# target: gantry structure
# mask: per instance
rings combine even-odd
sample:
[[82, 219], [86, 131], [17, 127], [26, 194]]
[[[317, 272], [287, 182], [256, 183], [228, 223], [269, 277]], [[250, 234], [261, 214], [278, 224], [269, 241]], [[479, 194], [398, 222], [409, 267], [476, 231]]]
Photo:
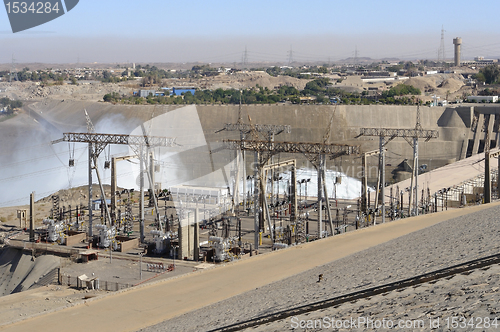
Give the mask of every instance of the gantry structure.
[[[377, 128], [360, 128], [360, 134], [356, 137], [365, 136], [379, 137], [379, 179], [377, 187], [377, 194], [375, 202], [375, 206], [378, 206], [378, 192], [380, 189], [382, 222], [385, 222], [385, 150], [386, 152], [385, 146], [392, 140], [398, 137], [404, 138], [413, 148], [413, 159], [412, 176], [410, 190], [410, 200], [409, 213], [412, 214], [412, 204], [414, 209], [414, 214], [418, 216], [418, 142], [420, 138], [424, 138], [426, 142], [434, 138], [438, 138], [439, 134], [437, 130], [427, 130], [422, 128], [420, 116], [420, 108], [418, 104], [417, 109], [417, 114], [416, 125], [414, 129]], [[414, 200], [412, 198], [413, 192], [415, 192]]]
[[[236, 123], [226, 123], [222, 129], [215, 132], [217, 133], [224, 131], [240, 131], [240, 140], [242, 141], [246, 139], [247, 135], [253, 134], [255, 139], [258, 139], [256, 134], [264, 134], [270, 142], [274, 141], [276, 135], [283, 133], [291, 133], [291, 125], [257, 124], [247, 124], [243, 123], [242, 114], [241, 93], [240, 96], [240, 100], [238, 112], [238, 119]], [[239, 198], [239, 171], [240, 169], [238, 161], [239, 161], [238, 156], [236, 151], [235, 163], [236, 177], [233, 192], [233, 196], [237, 201]], [[242, 152], [243, 170], [243, 178], [246, 179], [246, 151], [244, 149]], [[243, 180], [243, 205], [246, 206], [246, 180]], [[274, 181], [271, 181], [271, 187], [272, 197], [274, 197]], [[234, 208], [234, 203], [238, 204], [240, 202], [233, 200], [233, 210]], [[274, 170], [271, 170], [272, 178], [274, 178]], [[250, 118], [248, 115], [249, 122], [252, 123]]]
[[[259, 166], [255, 170], [255, 174], [254, 179], [255, 183], [254, 202], [255, 229], [256, 237], [255, 244], [258, 248], [258, 233], [260, 232], [259, 211], [260, 207], [258, 205], [263, 201], [262, 196], [266, 195], [262, 190], [265, 186], [265, 180], [262, 175], [263, 170], [272, 156], [281, 153], [299, 153], [303, 154], [307, 157], [314, 157], [314, 162], [319, 163], [318, 172], [319, 187], [322, 189], [321, 184], [324, 177], [324, 169], [325, 157], [329, 156], [333, 159], [344, 155], [359, 154], [359, 146], [354, 146], [342, 144], [313, 143], [297, 142], [276, 142], [257, 140], [223, 140], [224, 147], [228, 149], [238, 149], [242, 151], [253, 151], [255, 154], [255, 163]], [[322, 238], [322, 197], [321, 190], [318, 194], [318, 238]], [[333, 225], [330, 216], [330, 225], [333, 234]], [[327, 198], [326, 200], [327, 207], [329, 206]]]
[[[87, 133], [64, 133], [62, 138], [52, 142], [54, 144], [62, 142], [77, 143], [88, 143], [88, 185], [89, 199], [88, 203], [89, 213], [89, 229], [88, 233], [89, 237], [93, 237], [92, 185], [93, 181], [92, 170], [95, 170], [99, 184], [102, 198], [104, 204], [107, 220], [112, 221], [111, 215], [106, 203], [105, 195], [100, 175], [97, 164], [97, 160], [99, 156], [106, 147], [114, 144], [130, 146], [136, 153], [139, 157], [141, 170], [141, 218], [140, 222], [141, 236], [141, 242], [144, 242], [144, 195], [143, 188], [144, 182], [143, 178], [145, 157], [144, 159], [144, 150], [156, 147], [172, 147], [176, 145], [175, 138], [141, 135], [110, 134], [96, 133], [93, 125], [88, 114], [85, 109], [85, 114], [87, 122]], [[151, 188], [154, 188], [154, 184], [149, 183]], [[148, 172], [150, 182], [152, 177]], [[156, 208], [157, 216], [159, 212]]]

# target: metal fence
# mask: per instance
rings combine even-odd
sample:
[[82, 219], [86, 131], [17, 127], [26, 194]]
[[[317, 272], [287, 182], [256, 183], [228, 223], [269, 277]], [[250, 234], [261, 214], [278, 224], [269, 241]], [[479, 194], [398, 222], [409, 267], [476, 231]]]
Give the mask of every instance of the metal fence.
[[133, 284], [129, 284], [113, 282], [111, 281], [101, 280], [97, 278], [90, 281], [90, 283], [81, 282], [78, 277], [74, 277], [69, 275], [61, 275], [60, 280], [60, 284], [80, 289], [83, 288], [92, 288], [105, 291], [118, 291], [124, 289], [130, 288], [134, 286]]

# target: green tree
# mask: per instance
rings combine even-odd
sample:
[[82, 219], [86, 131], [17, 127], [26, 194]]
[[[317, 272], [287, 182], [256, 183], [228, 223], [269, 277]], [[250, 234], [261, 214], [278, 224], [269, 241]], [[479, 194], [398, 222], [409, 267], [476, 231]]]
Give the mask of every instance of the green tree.
[[497, 82], [499, 78], [500, 74], [500, 70], [497, 64], [494, 65], [489, 65], [480, 70], [484, 77], [486, 85], [487, 84], [493, 84]]
[[111, 102], [113, 99], [111, 94], [106, 94], [103, 96], [103, 100], [106, 102]]

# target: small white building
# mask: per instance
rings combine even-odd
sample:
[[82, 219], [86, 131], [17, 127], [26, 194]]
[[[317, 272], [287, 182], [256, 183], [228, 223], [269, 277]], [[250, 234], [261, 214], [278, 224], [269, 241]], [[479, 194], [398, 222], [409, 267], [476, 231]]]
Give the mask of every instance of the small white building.
[[176, 195], [179, 199], [191, 197], [206, 197], [206, 204], [224, 204], [229, 202], [230, 200], [229, 190], [227, 188], [205, 187], [201, 187], [181, 185], [169, 187], [172, 195]]
[[469, 102], [484, 103], [494, 103], [498, 102], [498, 96], [469, 96], [468, 99]]

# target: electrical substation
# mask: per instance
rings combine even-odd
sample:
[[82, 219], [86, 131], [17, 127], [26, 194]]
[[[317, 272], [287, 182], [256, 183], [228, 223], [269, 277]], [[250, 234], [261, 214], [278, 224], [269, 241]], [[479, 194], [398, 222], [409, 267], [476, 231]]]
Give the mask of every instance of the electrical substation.
[[[74, 189], [80, 192], [78, 203], [54, 194], [43, 199], [44, 204], [50, 204], [50, 214], [37, 224], [32, 216], [36, 214], [35, 193], [31, 194], [31, 208], [17, 210], [19, 226], [27, 231], [9, 240], [9, 246], [37, 253], [49, 253], [67, 257], [76, 262], [122, 259], [134, 261], [141, 266], [133, 276], [138, 282], [174, 272], [176, 267], [200, 269], [335, 236], [399, 219], [489, 202], [498, 196], [498, 170], [491, 169], [491, 160], [500, 154], [496, 146], [499, 114], [488, 114], [485, 109], [446, 109], [438, 122], [457, 126], [457, 117], [465, 121], [464, 138], [458, 153], [465, 157], [454, 163], [429, 160], [429, 145], [437, 146], [442, 134], [450, 138], [450, 130], [429, 125], [430, 108], [417, 106], [410, 125], [368, 126], [364, 123], [340, 132], [337, 122], [345, 121], [346, 113], [342, 106], [324, 108], [313, 136], [299, 127], [297, 122], [266, 123], [264, 117], [251, 108], [239, 105], [237, 121], [230, 123], [208, 120], [193, 107], [188, 110], [181, 108], [152, 118], [151, 123], [141, 125], [131, 134], [97, 132], [88, 112], [79, 112], [86, 122], [87, 132], [67, 132], [51, 142], [52, 146], [68, 145], [68, 170], [82, 165], [74, 151], [87, 155], [87, 186]], [[204, 129], [184, 136], [182, 126], [175, 131], [150, 130], [154, 119], [161, 128], [172, 121], [189, 116], [211, 124]], [[108, 286], [108, 280], [88, 279], [69, 276], [77, 285]], [[136, 186], [124, 185], [121, 173], [131, 165], [139, 170], [134, 173]], [[396, 167], [386, 158], [395, 154], [411, 155]], [[115, 147], [128, 147], [128, 152], [113, 153]], [[349, 171], [349, 165], [357, 165], [359, 172]], [[419, 161], [419, 150], [424, 152], [424, 162]], [[435, 168], [431, 162], [445, 166]], [[103, 172], [111, 172], [109, 177], [103, 176]], [[170, 174], [166, 182], [164, 174]]]

